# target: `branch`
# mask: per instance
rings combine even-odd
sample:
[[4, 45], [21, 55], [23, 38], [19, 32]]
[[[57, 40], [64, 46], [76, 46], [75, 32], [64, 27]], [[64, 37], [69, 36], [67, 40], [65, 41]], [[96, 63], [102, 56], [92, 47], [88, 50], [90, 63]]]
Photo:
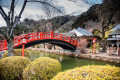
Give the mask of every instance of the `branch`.
[[[109, 26], [113, 17], [113, 13], [114, 14], [113, 12], [110, 16], [110, 17], [106, 26], [107, 28]], [[109, 17], [109, 16], [108, 15], [108, 17]]]
[[[112, 20], [113, 16], [116, 12], [115, 10], [110, 16], [110, 17], [106, 26], [105, 27], [106, 31], [108, 31], [115, 27], [117, 24], [118, 23], [112, 24], [111, 20]], [[108, 27], [111, 23], [112, 25], [111, 29], [110, 27], [109, 29]]]
[[11, 18], [11, 22], [13, 25], [14, 13], [14, 8], [15, 0], [12, 0], [11, 7], [10, 8]]
[[[0, 4], [0, 13], [5, 21], [7, 25], [11, 24], [9, 23], [9, 19], [5, 12], [1, 6]], [[8, 27], [8, 26], [7, 26], [7, 27]]]
[[18, 20], [17, 23], [21, 17], [22, 14], [25, 8], [27, 1], [28, 0], [24, 0], [24, 3], [20, 12], [18, 16]]
[[108, 31], [114, 28], [117, 24], [117, 23], [113, 25], [112, 26], [112, 27], [105, 30], [106, 31]]
[[100, 32], [98, 33], [102, 33], [100, 30], [96, 29], [93, 30]]
[[6, 17], [4, 15], [2, 11], [0, 11], [0, 13], [6, 22]]
[[13, 31], [21, 17], [22, 14], [25, 8], [27, 1], [28, 0], [24, 0], [24, 2], [21, 10], [18, 16], [18, 18], [16, 15], [15, 20], [15, 21], [10, 33], [10, 37], [9, 35], [10, 38], [13, 34]]
[[1, 6], [0, 4], [0, 13], [6, 22], [7, 23], [8, 16], [7, 16], [5, 12]]
[[33, 0], [30, 0], [26, 2], [39, 2], [43, 4], [46, 4], [53, 8], [57, 10], [64, 15], [65, 15], [63, 12], [54, 6], [44, 1]]
[[1, 6], [0, 4], [0, 10], [3, 14], [6, 19], [7, 17], [7, 16], [5, 12]]

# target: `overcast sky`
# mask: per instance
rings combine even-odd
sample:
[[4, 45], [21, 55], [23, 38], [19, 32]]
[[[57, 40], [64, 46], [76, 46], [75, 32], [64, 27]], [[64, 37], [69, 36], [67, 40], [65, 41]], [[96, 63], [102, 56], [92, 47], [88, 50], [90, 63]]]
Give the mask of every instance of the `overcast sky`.
[[[89, 8], [91, 6], [81, 1], [77, 2], [78, 3], [71, 2], [68, 0], [54, 0], [54, 4], [60, 6], [64, 8], [66, 14], [69, 14], [67, 15], [71, 14], [76, 15], [74, 16], [81, 14], [83, 12], [87, 11]], [[38, 3], [37, 4], [35, 3], [28, 3], [26, 7], [20, 20], [22, 21], [26, 18], [28, 18], [32, 19], [37, 20], [41, 18], [40, 16], [42, 16], [43, 19], [45, 16], [44, 12], [43, 12]], [[20, 1], [22, 0], [18, 0], [17, 4], [18, 4], [20, 5], [16, 6], [15, 12], [17, 13], [15, 14], [18, 14], [21, 7], [22, 2]], [[0, 27], [3, 26], [7, 25], [6, 24], [4, 21], [4, 20], [0, 14]], [[10, 2], [7, 0], [5, 0], [9, 2], [6, 2], [8, 5], [9, 3]], [[7, 13], [8, 11], [8, 10], [4, 8]]]

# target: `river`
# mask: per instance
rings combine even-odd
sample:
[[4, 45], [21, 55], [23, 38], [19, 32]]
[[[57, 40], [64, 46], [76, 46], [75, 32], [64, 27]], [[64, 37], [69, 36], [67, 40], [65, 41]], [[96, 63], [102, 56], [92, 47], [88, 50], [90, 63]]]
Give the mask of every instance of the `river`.
[[107, 62], [99, 61], [86, 59], [82, 58], [78, 58], [67, 56], [60, 55], [49, 53], [40, 52], [34, 51], [30, 51], [30, 57], [29, 57], [32, 61], [37, 58], [40, 57], [49, 57], [55, 59], [56, 59], [61, 63], [62, 67], [62, 71], [75, 68], [75, 67], [79, 67], [87, 65], [110, 65], [120, 67], [120, 64], [111, 63]]

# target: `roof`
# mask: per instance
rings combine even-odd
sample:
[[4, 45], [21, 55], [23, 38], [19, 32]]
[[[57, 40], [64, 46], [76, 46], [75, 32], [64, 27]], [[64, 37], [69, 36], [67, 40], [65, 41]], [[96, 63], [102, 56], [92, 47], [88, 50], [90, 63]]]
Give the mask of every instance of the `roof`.
[[73, 32], [68, 32], [64, 33], [60, 33], [64, 35], [65, 35], [69, 37], [71, 37], [77, 35]]
[[114, 32], [115, 30], [120, 29], [120, 24], [118, 24], [113, 28]]
[[116, 35], [120, 34], [120, 29], [118, 29], [113, 32], [108, 35]]
[[78, 27], [77, 29], [73, 29], [73, 30], [69, 32], [73, 32], [78, 36], [93, 36], [93, 34], [82, 28]]
[[115, 37], [113, 38], [107, 38], [107, 40], [120, 40], [120, 37], [116, 38]]

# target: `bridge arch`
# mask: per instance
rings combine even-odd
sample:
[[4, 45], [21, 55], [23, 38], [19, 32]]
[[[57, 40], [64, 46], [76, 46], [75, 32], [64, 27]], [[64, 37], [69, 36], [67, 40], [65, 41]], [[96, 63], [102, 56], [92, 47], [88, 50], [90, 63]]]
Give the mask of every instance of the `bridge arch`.
[[[78, 47], [77, 41], [69, 37], [62, 34], [57, 33], [53, 33], [52, 31], [50, 32], [38, 32], [27, 34], [22, 35], [14, 37], [14, 43], [13, 41], [14, 47], [15, 48], [21, 48], [24, 40], [26, 43], [25, 42], [25, 47], [29, 47], [33, 45], [44, 43], [48, 43], [57, 45], [65, 49], [72, 50], [76, 50], [76, 47]], [[1, 44], [4, 46], [4, 51], [6, 49], [7, 51], [7, 43], [5, 39], [2, 43], [0, 43]]]
[[[25, 48], [39, 44], [48, 43], [56, 45], [62, 47], [63, 49], [72, 50], [76, 50], [76, 46], [73, 45], [67, 42], [61, 40], [53, 39], [42, 39], [44, 40], [39, 40], [28, 42], [29, 43], [25, 44]], [[14, 48], [22, 48], [22, 45], [18, 46]]]

